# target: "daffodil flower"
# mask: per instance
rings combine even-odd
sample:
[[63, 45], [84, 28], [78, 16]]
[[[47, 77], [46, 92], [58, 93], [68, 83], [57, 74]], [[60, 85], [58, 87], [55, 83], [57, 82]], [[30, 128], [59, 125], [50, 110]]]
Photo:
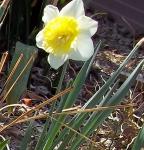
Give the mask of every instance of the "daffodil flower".
[[73, 0], [60, 10], [59, 12], [58, 8], [52, 5], [47, 5], [44, 9], [44, 13], [42, 19], [43, 23], [44, 21], [44, 26], [42, 30], [37, 34], [36, 39], [36, 43], [37, 47], [41, 48], [47, 52], [48, 53], [49, 53], [48, 57], [48, 61], [51, 67], [55, 69], [57, 69], [68, 59], [84, 61], [88, 60], [93, 54], [94, 53], [94, 49], [93, 42], [91, 38], [95, 33], [97, 30], [98, 25], [97, 21], [94, 20], [89, 17], [85, 16], [84, 5], [82, 0]]

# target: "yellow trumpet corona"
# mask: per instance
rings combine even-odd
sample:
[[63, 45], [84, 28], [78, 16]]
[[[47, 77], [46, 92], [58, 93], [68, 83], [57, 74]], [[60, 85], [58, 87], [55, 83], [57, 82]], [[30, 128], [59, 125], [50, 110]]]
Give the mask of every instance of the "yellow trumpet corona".
[[72, 44], [76, 38], [79, 32], [79, 29], [78, 24], [76, 19], [72, 17], [68, 17], [63, 16], [59, 17], [58, 17], [52, 20], [47, 24], [45, 26], [43, 30], [44, 42], [44, 46], [47, 50], [49, 47], [49, 52], [56, 55], [60, 55], [69, 53], [70, 49], [70, 48]]

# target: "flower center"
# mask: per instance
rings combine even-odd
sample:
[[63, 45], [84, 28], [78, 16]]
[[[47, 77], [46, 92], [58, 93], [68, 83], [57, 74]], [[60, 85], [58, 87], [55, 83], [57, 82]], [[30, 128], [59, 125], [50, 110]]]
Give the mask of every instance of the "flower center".
[[79, 32], [79, 29], [78, 24], [76, 19], [72, 17], [61, 16], [54, 19], [47, 24], [46, 25], [44, 28], [43, 32], [44, 38], [44, 46], [48, 51], [50, 53], [57, 54], [55, 55], [60, 55], [65, 54], [70, 52], [70, 49], [72, 44], [75, 40]]

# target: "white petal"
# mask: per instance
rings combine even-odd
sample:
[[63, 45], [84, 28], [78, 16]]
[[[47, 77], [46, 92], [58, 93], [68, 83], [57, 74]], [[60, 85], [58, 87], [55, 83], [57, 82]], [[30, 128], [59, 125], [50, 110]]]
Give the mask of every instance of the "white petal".
[[74, 60], [78, 60], [85, 61], [89, 59], [93, 54], [94, 53], [94, 49], [93, 42], [89, 35], [85, 34], [81, 35], [80, 35], [77, 40], [76, 43], [74, 50], [69, 54], [69, 58]]
[[44, 49], [43, 44], [43, 40], [44, 42], [43, 37], [43, 30], [41, 30], [36, 36], [36, 43], [37, 47]]
[[53, 19], [59, 15], [59, 11], [58, 8], [52, 5], [47, 5], [44, 9], [44, 13], [42, 19], [45, 24], [49, 21]]
[[73, 0], [64, 7], [62, 9], [60, 12], [60, 15], [65, 16], [70, 16], [78, 18], [79, 17], [83, 15], [85, 15], [84, 9], [84, 5], [82, 0]]
[[56, 56], [52, 54], [49, 54], [48, 59], [48, 61], [51, 67], [55, 69], [57, 69], [64, 64], [64, 63], [68, 58], [69, 57], [65, 55], [61, 56]]
[[80, 30], [85, 31], [89, 31], [92, 37], [96, 32], [98, 27], [98, 22], [94, 20], [89, 17], [85, 16], [82, 16], [78, 18], [78, 19]]

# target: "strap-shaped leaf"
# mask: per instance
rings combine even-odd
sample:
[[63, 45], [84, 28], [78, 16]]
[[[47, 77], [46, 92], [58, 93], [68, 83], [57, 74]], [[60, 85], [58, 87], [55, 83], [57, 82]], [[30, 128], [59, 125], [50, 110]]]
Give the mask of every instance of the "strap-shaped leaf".
[[0, 141], [0, 150], [4, 150], [4, 149], [6, 146], [8, 142], [8, 140], [3, 140], [5, 141]]
[[[78, 95], [83, 85], [88, 74], [90, 70], [90, 68], [100, 47], [101, 43], [102, 42], [99, 42], [96, 47], [95, 53], [92, 58], [93, 59], [91, 59], [86, 62], [85, 63], [77, 76], [73, 84], [74, 89], [73, 90], [68, 96], [63, 109], [71, 107], [75, 102]], [[63, 123], [66, 117], [65, 115], [62, 115], [57, 118], [58, 122], [54, 121], [53, 122], [50, 127], [48, 134], [48, 137], [45, 145], [44, 150], [48, 150], [51, 149], [52, 144], [55, 137], [60, 129], [61, 125], [60, 123], [59, 125], [59, 122]]]
[[143, 125], [136, 138], [134, 142], [134, 146], [133, 144], [132, 150], [142, 150], [140, 149], [144, 148], [144, 125]]
[[27, 147], [30, 142], [31, 138], [32, 131], [33, 123], [35, 121], [31, 121], [25, 133], [24, 138], [23, 138], [21, 143], [20, 150], [27, 150]]
[[7, 14], [7, 10], [10, 3], [10, 0], [3, 0], [2, 4], [0, 6], [0, 28], [2, 24], [4, 19], [5, 19], [5, 15]]
[[[35, 150], [38, 150], [43, 148], [45, 144], [48, 127], [51, 122], [52, 121], [48, 118], [47, 118], [42, 132], [35, 148]], [[56, 92], [57, 95], [58, 91], [59, 93], [62, 87], [62, 84], [66, 71], [68, 63], [68, 60], [64, 65], [62, 70], [61, 75], [58, 86]], [[61, 110], [61, 106], [63, 108], [65, 100], [64, 102], [63, 98], [66, 96], [68, 96], [66, 95], [68, 94], [64, 95], [64, 97], [62, 97], [59, 105], [59, 110], [57, 111]], [[55, 104], [55, 102], [52, 106], [50, 114], [51, 116], [54, 109]], [[69, 87], [68, 85], [67, 88]]]
[[9, 75], [12, 71], [17, 61], [22, 54], [23, 56], [20, 62], [8, 83], [7, 84], [4, 90], [4, 95], [8, 95], [4, 98], [6, 98], [7, 104], [12, 104], [17, 103], [20, 97], [26, 89], [28, 80], [33, 63], [38, 51], [36, 47], [32, 46], [26, 45], [20, 42], [17, 42], [15, 52], [10, 66], [9, 73]]
[[[107, 91], [108, 91], [110, 86], [114, 83], [117, 78], [128, 62], [136, 53], [139, 47], [141, 46], [143, 39], [133, 48], [133, 49], [124, 61], [119, 67], [107, 81], [99, 90], [99, 91], [96, 92], [87, 102], [83, 107], [83, 109], [88, 108], [92, 108], [96, 105], [99, 105], [102, 100], [103, 98], [103, 103], [105, 103], [105, 99], [104, 101], [103, 97]], [[83, 124], [84, 120], [88, 117], [89, 114], [85, 113], [86, 114], [83, 113], [75, 115], [75, 117], [70, 121], [69, 126], [70, 126], [75, 129], [79, 129], [79, 127]], [[56, 141], [56, 146], [61, 140], [61, 139], [65, 137], [64, 135], [67, 134], [69, 129], [68, 130], [67, 128], [63, 130], [59, 136]], [[74, 134], [73, 132], [71, 135], [70, 133], [68, 137], [66, 137], [66, 141], [68, 142], [69, 141], [67, 140], [72, 138], [72, 134]]]
[[[117, 105], [122, 101], [124, 97], [127, 93], [132, 84], [135, 80], [138, 74], [141, 70], [142, 67], [144, 63], [144, 60], [142, 60], [131, 74], [128, 78], [122, 85], [112, 98], [107, 102], [107, 106], [113, 106]], [[112, 111], [112, 109], [111, 109], [109, 110], [108, 110], [96, 113], [93, 113], [87, 122], [82, 130], [82, 132], [81, 133], [86, 136], [90, 135], [90, 133], [94, 131], [110, 114]], [[76, 139], [75, 137], [75, 139], [71, 145], [72, 145], [70, 149], [73, 150], [77, 149], [77, 148], [81, 143], [83, 139], [82, 138], [78, 136]]]

